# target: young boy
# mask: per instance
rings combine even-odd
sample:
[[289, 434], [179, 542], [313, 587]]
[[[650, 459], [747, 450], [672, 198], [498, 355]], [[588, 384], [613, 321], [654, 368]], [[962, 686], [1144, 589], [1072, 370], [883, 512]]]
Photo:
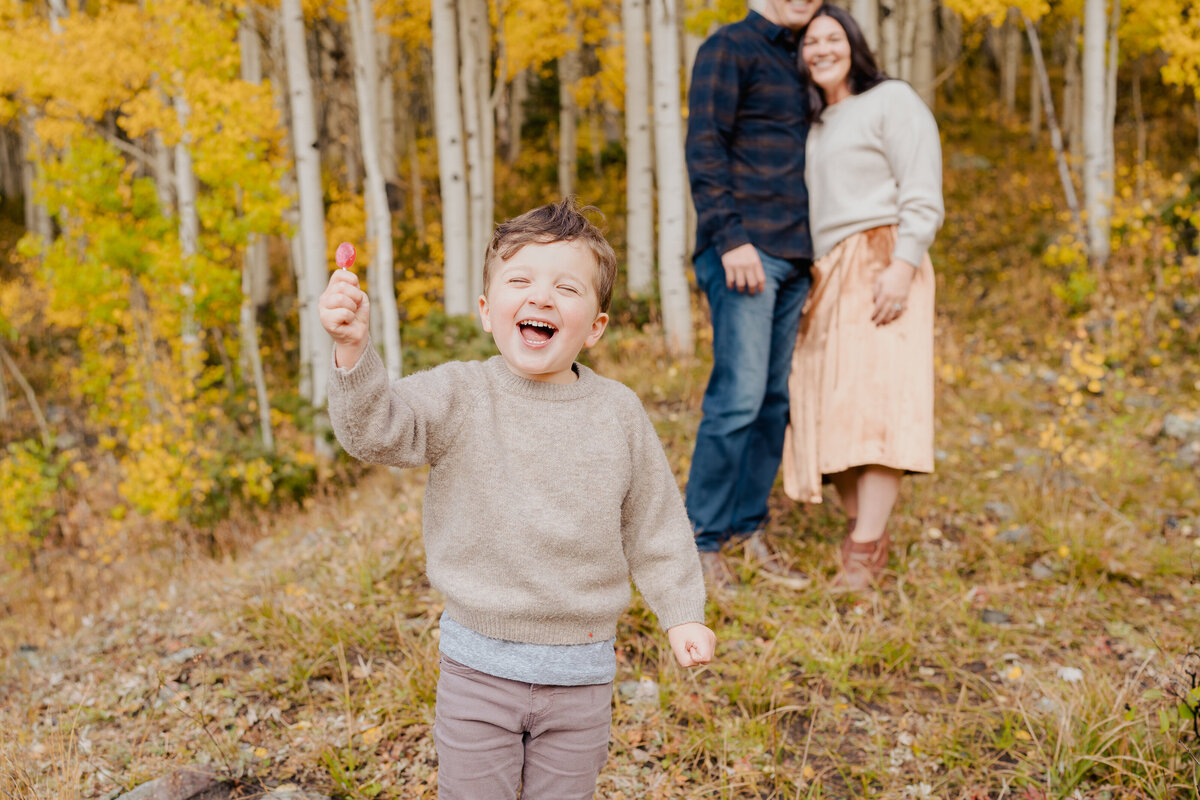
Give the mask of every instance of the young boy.
[[685, 668], [711, 661], [716, 636], [703, 624], [704, 590], [697, 552], [678, 489], [654, 429], [634, 392], [576, 362], [579, 351], [596, 343], [606, 328], [616, 269], [616, 254], [570, 198], [526, 213], [497, 227], [486, 254], [479, 315], [501, 354], [485, 362], [453, 362], [392, 382], [368, 339], [369, 303], [352, 272], [336, 269], [319, 303], [321, 322], [335, 342], [328, 408], [334, 430], [345, 451], [366, 461], [408, 468], [430, 463], [423, 522], [427, 576], [444, 597], [434, 734], [439, 760], [439, 798], [486, 798], [546, 798], [591, 798], [608, 753], [616, 623], [630, 600], [630, 575], [661, 623], [678, 663]]

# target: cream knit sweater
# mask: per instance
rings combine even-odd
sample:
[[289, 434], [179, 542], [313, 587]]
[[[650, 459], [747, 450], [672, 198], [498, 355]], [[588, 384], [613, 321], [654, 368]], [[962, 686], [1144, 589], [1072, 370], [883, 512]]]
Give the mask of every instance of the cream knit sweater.
[[390, 383], [378, 354], [370, 347], [351, 370], [335, 368], [330, 379], [329, 414], [337, 438], [348, 453], [364, 461], [400, 467], [431, 466], [425, 494], [423, 528], [428, 578], [445, 597], [447, 613], [460, 624], [493, 639], [564, 646], [613, 638], [619, 616], [630, 601], [630, 575], [664, 629], [686, 622], [702, 622], [705, 596], [697, 552], [677, 486], [654, 429], [635, 393], [577, 363], [578, 380], [569, 384], [536, 383], [512, 374], [499, 356], [484, 362], [452, 362]]
[[933, 115], [917, 93], [904, 81], [888, 80], [866, 91], [825, 108], [820, 122], [811, 127], [807, 138], [805, 178], [810, 200], [810, 223], [815, 260], [830, 252], [840, 241], [855, 233], [887, 225], [898, 225], [898, 238], [892, 256], [919, 267], [944, 218], [940, 137]]

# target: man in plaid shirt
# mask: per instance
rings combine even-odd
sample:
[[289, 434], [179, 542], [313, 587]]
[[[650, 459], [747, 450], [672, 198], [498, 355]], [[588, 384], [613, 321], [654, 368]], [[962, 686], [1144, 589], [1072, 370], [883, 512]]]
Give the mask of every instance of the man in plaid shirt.
[[690, 86], [686, 157], [698, 223], [694, 260], [697, 281], [708, 297], [713, 327], [713, 369], [707, 389], [686, 492], [686, 501], [706, 576], [715, 590], [723, 588], [735, 580], [720, 548], [739, 540], [765, 576], [800, 589], [808, 578], [784, 565], [761, 538], [767, 515], [767, 500], [778, 472], [789, 411], [787, 380], [801, 311], [810, 285], [811, 244], [804, 177], [807, 99], [797, 65], [798, 35], [821, 4], [812, 0], [766, 0], [764, 9], [716, 31], [699, 49]]

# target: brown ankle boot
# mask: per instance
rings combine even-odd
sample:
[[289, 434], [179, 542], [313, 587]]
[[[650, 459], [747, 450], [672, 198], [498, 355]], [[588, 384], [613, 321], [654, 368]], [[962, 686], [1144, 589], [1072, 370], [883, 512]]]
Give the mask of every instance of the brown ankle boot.
[[848, 534], [841, 546], [841, 569], [831, 585], [833, 589], [839, 591], [861, 591], [873, 585], [886, 567], [890, 542], [890, 535], [886, 529], [878, 540], [871, 542], [856, 542]]

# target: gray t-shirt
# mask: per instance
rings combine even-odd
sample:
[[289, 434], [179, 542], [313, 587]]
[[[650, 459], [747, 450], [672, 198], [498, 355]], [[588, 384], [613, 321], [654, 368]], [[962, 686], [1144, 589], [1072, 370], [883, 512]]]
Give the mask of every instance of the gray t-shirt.
[[527, 683], [561, 686], [580, 686], [613, 682], [616, 673], [615, 638], [577, 645], [542, 645], [509, 641], [487, 637], [457, 623], [444, 611], [440, 620], [441, 633], [439, 643], [441, 653], [457, 662], [489, 675]]

